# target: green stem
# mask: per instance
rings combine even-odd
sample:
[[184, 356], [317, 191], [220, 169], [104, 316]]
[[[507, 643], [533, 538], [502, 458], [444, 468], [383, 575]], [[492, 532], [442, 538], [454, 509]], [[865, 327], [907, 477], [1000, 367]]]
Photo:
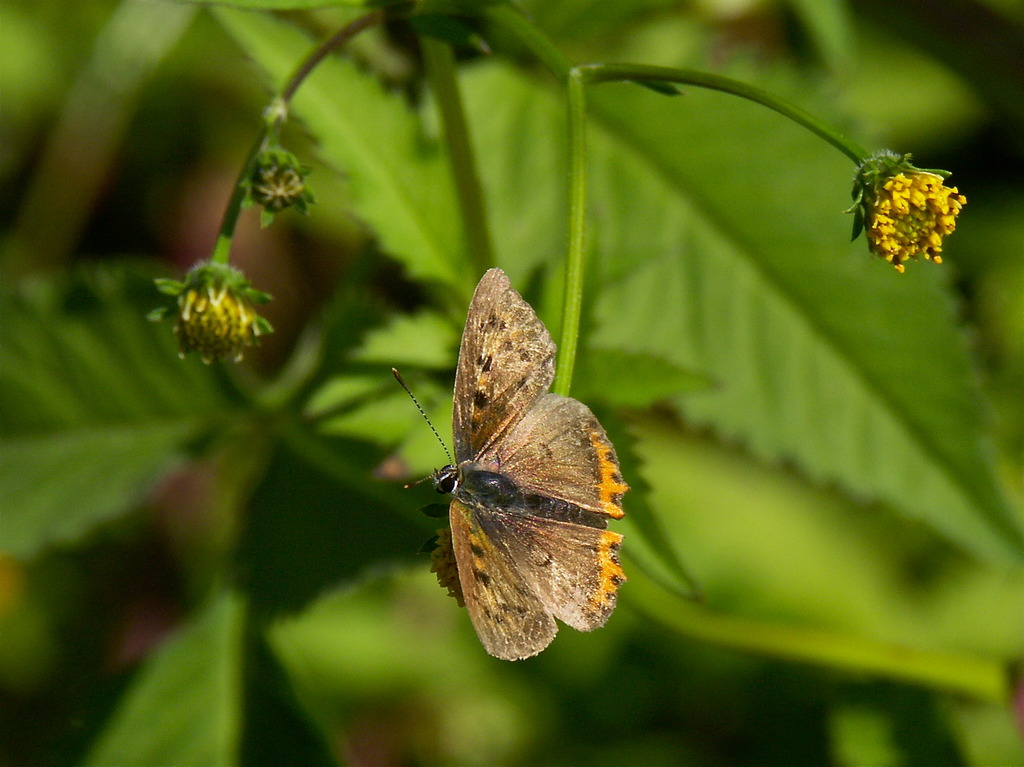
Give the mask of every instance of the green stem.
[[488, 226], [484, 195], [471, 144], [461, 96], [456, 78], [455, 58], [449, 45], [425, 35], [420, 38], [423, 56], [428, 78], [437, 101], [443, 127], [443, 137], [447, 148], [469, 256], [477, 277], [494, 263], [494, 255]]
[[330, 53], [346, 44], [359, 33], [370, 27], [383, 22], [385, 15], [383, 9], [376, 9], [356, 19], [340, 29], [334, 35], [311, 52], [293, 74], [286, 85], [282, 90], [280, 98], [286, 105], [290, 103], [295, 93], [304, 81], [315, 68]]
[[573, 69], [568, 80], [568, 115], [570, 172], [569, 191], [569, 225], [562, 321], [559, 347], [558, 372], [553, 391], [563, 396], [568, 396], [571, 386], [578, 341], [583, 295], [586, 206], [586, 121], [585, 84]]
[[800, 626], [788, 626], [714, 612], [704, 605], [683, 599], [636, 568], [631, 568], [629, 584], [624, 588], [631, 606], [652, 620], [683, 636], [733, 650], [895, 679], [934, 688], [948, 689], [981, 700], [1002, 704], [1011, 696], [1009, 665], [997, 659], [917, 649]]
[[212, 262], [225, 264], [229, 262], [231, 244], [246, 194], [245, 182], [251, 175], [258, 156], [272, 136], [276, 136], [281, 124], [287, 116], [288, 106], [296, 91], [315, 68], [329, 53], [343, 46], [357, 34], [367, 28], [383, 21], [385, 13], [380, 8], [354, 20], [312, 51], [303, 61], [289, 79], [278, 97], [274, 99], [265, 124], [253, 145], [239, 175], [225, 211], [211, 258]]
[[696, 70], [644, 65], [622, 64], [587, 64], [574, 69], [586, 84], [608, 82], [661, 82], [690, 85], [731, 94], [762, 105], [792, 120], [826, 141], [858, 164], [868, 157], [869, 153], [863, 147], [796, 105], [761, 88], [725, 77]]
[[229, 263], [231, 245], [246, 193], [245, 181], [251, 176], [258, 156], [266, 144], [270, 134], [270, 126], [264, 126], [253, 145], [235, 183], [231, 197], [228, 202], [211, 258], [211, 262], [223, 264]]

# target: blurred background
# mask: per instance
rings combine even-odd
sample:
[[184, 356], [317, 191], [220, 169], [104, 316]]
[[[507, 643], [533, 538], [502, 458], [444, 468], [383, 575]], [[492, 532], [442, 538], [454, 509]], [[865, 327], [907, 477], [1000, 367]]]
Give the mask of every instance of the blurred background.
[[[484, 654], [464, 613], [438, 587], [420, 548], [441, 524], [416, 510], [435, 499], [428, 485], [404, 492], [399, 483], [444, 463], [439, 447], [401, 391], [380, 395], [392, 359], [412, 367], [411, 381], [443, 436], [448, 437], [451, 372], [462, 319], [454, 309], [374, 337], [387, 318], [414, 317], [438, 295], [383, 249], [355, 214], [347, 174], [315, 163], [318, 141], [299, 125], [289, 131], [289, 148], [311, 164], [318, 203], [308, 218], [287, 212], [265, 230], [253, 210], [243, 213], [231, 258], [257, 287], [275, 295], [264, 311], [276, 329], [236, 370], [177, 359], [170, 325], [130, 325], [161, 301], [149, 280], [179, 274], [210, 253], [230, 191], [259, 128], [270, 85], [221, 18], [197, 6], [127, 1], [6, 0], [0, 13], [0, 176], [5, 354], [2, 414], [8, 466], [0, 504], [0, 765], [147, 764], [145, 754], [175, 754], [174, 764], [532, 765], [1024, 765], [1021, 708], [959, 690], [726, 648], [651, 619], [652, 606], [627, 595], [605, 629], [585, 636], [564, 628], [553, 645], [534, 660], [507, 665]], [[860, 143], [914, 152], [919, 166], [947, 168], [968, 202], [947, 254], [941, 278], [970, 348], [1002, 487], [1019, 513], [1024, 485], [1024, 12], [1016, 2], [814, 2], [632, 0], [620, 3], [524, 2], [532, 19], [573, 60], [673, 61], [681, 49], [695, 66], [736, 71], [830, 107]], [[773, 460], [647, 401], [608, 420], [633, 490], [626, 502], [658, 510], [662, 533], [719, 611], [844, 637], [1008, 664], [1024, 649], [1024, 568], [977, 559], [924, 526], [829, 483], [809, 481], [798, 461]], [[224, 425], [158, 437], [121, 428], [78, 442], [70, 429], [44, 449], [67, 470], [25, 480], [47, 436], [79, 415], [57, 416], [63, 380], [80, 380], [92, 413], [125, 408]], [[417, 43], [408, 25], [395, 24], [352, 45], [359, 66], [415, 105], [423, 100]], [[274, 395], [318, 366], [305, 412], [331, 415], [326, 428], [349, 476], [317, 462], [318, 447], [297, 436], [285, 451], [268, 436], [268, 422], [290, 434]], [[18, 551], [11, 543], [22, 523], [9, 499], [28, 494], [67, 512], [34, 524], [54, 534]], [[84, 520], [70, 477], [88, 483], [93, 470], [98, 482], [116, 475], [118, 504]], [[98, 444], [158, 456], [137, 474], [95, 467]], [[346, 9], [286, 13], [286, 20], [321, 37], [353, 14]], [[357, 347], [361, 376], [342, 393], [326, 386], [339, 358]], [[557, 210], [542, 225], [557, 254], [565, 237]], [[99, 303], [118, 321], [89, 325], [88, 312]], [[507, 165], [527, 162], [531, 147], [510, 145]], [[829, 193], [831, 210], [845, 207], [847, 186]], [[174, 718], [197, 735], [184, 751]], [[154, 731], [177, 744], [153, 751]], [[530, 297], [544, 307], [544, 289], [532, 284]], [[466, 50], [467, 68], [487, 58]], [[863, 240], [849, 251], [868, 261]], [[174, 443], [173, 459], [154, 447]]]

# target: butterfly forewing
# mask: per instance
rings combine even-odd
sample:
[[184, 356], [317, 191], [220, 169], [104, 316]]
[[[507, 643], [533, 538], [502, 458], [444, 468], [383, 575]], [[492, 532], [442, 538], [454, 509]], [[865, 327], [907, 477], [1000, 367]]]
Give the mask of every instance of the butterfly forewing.
[[514, 428], [507, 439], [482, 458], [486, 461], [493, 460], [519, 487], [543, 497], [561, 500], [586, 510], [616, 518], [623, 517], [622, 498], [628, 487], [622, 480], [616, 453], [603, 428], [589, 409], [578, 400], [547, 393], [540, 398]]
[[453, 425], [456, 461], [472, 460], [501, 439], [524, 415], [535, 400], [549, 388], [553, 379], [555, 347], [546, 329], [528, 303], [512, 288], [506, 275], [499, 269], [491, 269], [482, 277], [472, 299], [461, 343], [455, 386]]

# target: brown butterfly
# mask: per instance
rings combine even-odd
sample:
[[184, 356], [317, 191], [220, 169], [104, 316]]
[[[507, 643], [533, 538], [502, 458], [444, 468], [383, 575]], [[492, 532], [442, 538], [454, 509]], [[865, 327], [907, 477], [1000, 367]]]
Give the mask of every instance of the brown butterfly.
[[515, 660], [533, 656], [549, 646], [557, 630], [556, 618], [578, 630], [588, 631], [603, 625], [615, 607], [618, 589], [626, 579], [617, 557], [623, 536], [606, 529], [607, 519], [623, 517], [622, 496], [628, 489], [621, 476], [615, 450], [593, 413], [579, 401], [547, 392], [554, 378], [555, 344], [530, 305], [512, 287], [504, 271], [494, 268], [481, 278], [471, 302], [462, 339], [455, 383], [453, 427], [456, 463], [434, 473], [437, 491], [453, 494], [449, 512], [452, 541], [461, 589], [472, 623], [487, 652], [500, 659]]

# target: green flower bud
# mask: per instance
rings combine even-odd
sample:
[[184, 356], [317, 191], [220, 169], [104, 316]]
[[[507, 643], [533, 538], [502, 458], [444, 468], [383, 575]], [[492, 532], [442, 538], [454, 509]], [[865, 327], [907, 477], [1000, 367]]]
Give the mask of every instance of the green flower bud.
[[305, 179], [310, 172], [310, 168], [300, 164], [294, 154], [280, 149], [266, 149], [256, 157], [251, 174], [245, 182], [246, 194], [244, 205], [248, 207], [255, 203], [263, 208], [261, 222], [263, 226], [270, 225], [277, 213], [292, 207], [307, 214], [309, 205], [315, 202], [315, 197], [307, 187]]
[[176, 297], [176, 307], [162, 307], [150, 313], [150, 319], [158, 320], [173, 310], [176, 316], [174, 330], [179, 342], [179, 356], [183, 358], [190, 352], [198, 352], [207, 365], [217, 359], [232, 358], [236, 361], [241, 360], [244, 348], [258, 343], [258, 336], [272, 332], [270, 324], [255, 311], [255, 306], [269, 301], [271, 296], [252, 288], [249, 282], [240, 271], [228, 265], [210, 262], [200, 262], [188, 272], [183, 282], [165, 279], [156, 281], [157, 288], [163, 293]]

